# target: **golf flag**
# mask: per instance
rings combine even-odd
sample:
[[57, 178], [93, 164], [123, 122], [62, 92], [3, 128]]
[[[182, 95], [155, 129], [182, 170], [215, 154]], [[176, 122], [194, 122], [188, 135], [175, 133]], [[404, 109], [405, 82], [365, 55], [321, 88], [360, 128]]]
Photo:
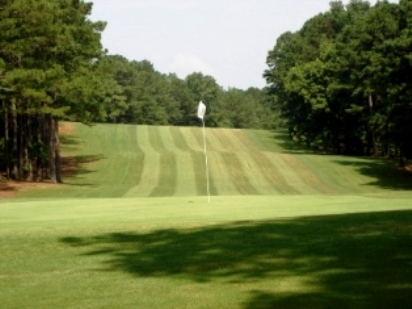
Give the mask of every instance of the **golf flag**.
[[197, 117], [203, 120], [206, 110], [206, 105], [201, 101], [200, 100], [198, 107], [197, 113]]
[[206, 174], [206, 178], [207, 190], [208, 200], [210, 204], [210, 196], [209, 177], [208, 161], [207, 157], [206, 140], [205, 125], [204, 118], [206, 111], [206, 105], [201, 101], [200, 100], [198, 107], [197, 113], [197, 117], [201, 119], [202, 120], [203, 128], [203, 134], [204, 152], [205, 158]]

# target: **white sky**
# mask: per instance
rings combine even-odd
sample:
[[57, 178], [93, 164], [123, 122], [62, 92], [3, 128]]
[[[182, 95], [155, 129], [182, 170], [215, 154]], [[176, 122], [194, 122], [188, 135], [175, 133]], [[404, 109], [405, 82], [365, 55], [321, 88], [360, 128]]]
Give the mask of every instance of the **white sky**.
[[[109, 54], [119, 54], [130, 60], [147, 60], [153, 63], [156, 70], [162, 73], [175, 73], [182, 79], [194, 72], [200, 72], [214, 77], [219, 85], [225, 88], [232, 87], [243, 89], [254, 87], [262, 88], [266, 85], [262, 75], [266, 67], [266, 58], [268, 51], [274, 47], [277, 38], [286, 31], [297, 31], [310, 18], [321, 12], [329, 11], [329, 0], [87, 0], [94, 3], [91, 19], [109, 22], [102, 38], [103, 46], [109, 50]], [[377, 1], [371, 0], [372, 5]], [[344, 0], [347, 4], [350, 0]]]

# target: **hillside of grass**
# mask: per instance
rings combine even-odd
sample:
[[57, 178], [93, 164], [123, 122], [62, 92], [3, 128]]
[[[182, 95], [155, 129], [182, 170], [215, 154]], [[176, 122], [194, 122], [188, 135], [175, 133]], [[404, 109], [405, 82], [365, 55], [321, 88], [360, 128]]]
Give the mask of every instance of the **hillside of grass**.
[[[202, 196], [207, 194], [205, 160], [203, 149], [202, 129], [198, 127], [187, 127], [119, 125], [97, 125], [90, 127], [79, 124], [66, 124], [72, 128], [62, 134], [64, 173], [65, 184], [54, 186], [45, 190], [26, 190], [18, 196], [23, 197], [46, 197], [50, 198], [85, 197], [97, 198], [184, 196]], [[397, 169], [393, 161], [380, 159], [317, 154], [300, 149], [289, 141], [285, 132], [278, 131], [222, 129], [206, 128], [206, 135], [210, 182], [210, 191], [212, 196], [257, 195], [304, 195], [313, 194], [320, 195], [363, 194], [383, 195], [406, 194], [412, 189], [412, 175]]]
[[0, 307], [9, 309], [100, 308], [174, 308], [178, 309], [221, 308], [249, 309], [298, 308], [406, 308], [412, 307], [412, 225], [412, 195], [410, 175], [396, 169], [393, 161], [326, 155], [306, 151], [289, 142], [284, 132], [219, 129], [206, 129], [212, 194], [211, 203], [205, 198], [206, 190], [202, 135], [200, 128], [134, 126], [130, 125], [98, 125], [91, 127], [78, 124], [67, 124], [62, 128], [63, 158], [65, 184], [18, 192], [17, 199], [0, 199]]

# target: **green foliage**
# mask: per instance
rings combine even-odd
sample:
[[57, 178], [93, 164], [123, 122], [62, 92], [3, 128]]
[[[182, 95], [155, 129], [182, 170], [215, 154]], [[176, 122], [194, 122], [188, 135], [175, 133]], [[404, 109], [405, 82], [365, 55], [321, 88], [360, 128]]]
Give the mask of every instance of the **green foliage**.
[[[58, 121], [62, 119], [85, 121], [93, 120], [94, 115], [102, 115], [100, 103], [93, 99], [103, 87], [99, 85], [103, 82], [90, 73], [94, 70], [94, 63], [103, 54], [100, 37], [106, 23], [92, 22], [87, 18], [91, 12], [92, 4], [79, 0], [16, 0], [16, 1], [0, 1], [0, 68], [1, 72], [0, 87], [0, 102], [2, 107], [0, 122], [1, 131], [0, 138], [6, 139], [6, 155], [0, 159], [0, 164], [5, 166], [7, 177], [12, 177], [19, 180], [24, 179], [36, 180], [49, 179], [60, 182], [59, 167], [60, 169]], [[48, 154], [46, 159], [43, 151], [41, 153], [35, 149], [38, 144], [46, 145]]]
[[[217, 83], [213, 77], [199, 73], [192, 73], [183, 80], [179, 78], [174, 74], [162, 74], [155, 70], [153, 64], [146, 60], [140, 61], [130, 61], [120, 55], [105, 55], [96, 64], [96, 69], [93, 73], [96, 79], [108, 79], [112, 85], [109, 89], [116, 89], [116, 93], [109, 94], [107, 89], [94, 90], [99, 93], [94, 100], [101, 102], [100, 107], [106, 112], [102, 113], [94, 113], [94, 121], [107, 122], [158, 125], [177, 125], [182, 126], [199, 125], [199, 120], [196, 116], [198, 102], [202, 100], [207, 105], [206, 122], [207, 126], [218, 127], [257, 128], [271, 128], [275, 126], [277, 121], [276, 114], [268, 103], [268, 98], [263, 90], [251, 88], [247, 90], [233, 89], [224, 90]], [[106, 93], [103, 100], [102, 93]]]
[[267, 60], [268, 68], [265, 75], [270, 90], [288, 123], [289, 130], [296, 139], [305, 143], [339, 152], [365, 154], [382, 154], [386, 156], [397, 156], [401, 161], [412, 158], [407, 149], [411, 149], [412, 139], [407, 125], [412, 119], [411, 108], [412, 92], [407, 85], [411, 85], [411, 62], [409, 57], [412, 44], [410, 20], [412, 11], [406, 0], [396, 4], [380, 1], [372, 8], [367, 1], [352, 1], [344, 7], [340, 1], [331, 2], [330, 10], [307, 21], [301, 29], [295, 33], [284, 33], [278, 40], [273, 50], [269, 52]]

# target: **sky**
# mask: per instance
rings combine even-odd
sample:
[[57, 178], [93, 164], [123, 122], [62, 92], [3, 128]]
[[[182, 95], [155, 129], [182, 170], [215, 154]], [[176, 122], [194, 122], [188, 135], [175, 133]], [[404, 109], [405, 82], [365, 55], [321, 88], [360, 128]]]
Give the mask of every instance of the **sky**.
[[[329, 0], [115, 0], [87, 0], [94, 3], [90, 19], [94, 21], [100, 20], [108, 23], [102, 35], [102, 43], [111, 55], [117, 54], [136, 61], [149, 60], [157, 71], [167, 74], [174, 73], [181, 79], [192, 73], [197, 72], [212, 76], [220, 86], [226, 89], [231, 88], [246, 89], [250, 87], [263, 88], [266, 84], [262, 75], [267, 68], [266, 59], [269, 50], [273, 49], [279, 36], [285, 32], [299, 30], [307, 20], [319, 13], [329, 10]], [[343, 0], [344, 4], [350, 2]], [[375, 4], [376, 0], [369, 3]]]

